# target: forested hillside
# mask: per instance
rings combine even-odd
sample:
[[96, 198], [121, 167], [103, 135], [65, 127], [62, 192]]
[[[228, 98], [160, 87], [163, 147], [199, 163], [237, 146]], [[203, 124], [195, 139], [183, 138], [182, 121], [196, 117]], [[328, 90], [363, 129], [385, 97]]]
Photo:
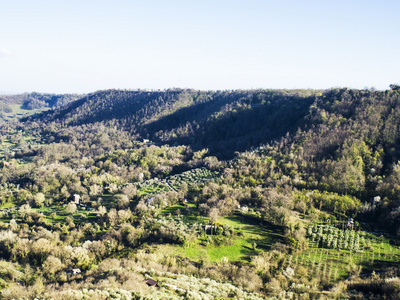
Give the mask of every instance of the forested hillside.
[[[31, 105], [44, 105], [55, 109], [0, 124], [0, 252], [3, 259], [0, 285], [3, 299], [26, 297], [80, 299], [84, 296], [102, 299], [109, 297], [157, 299], [210, 299], [214, 297], [240, 299], [280, 298], [287, 299], [307, 298], [398, 297], [400, 245], [400, 91], [394, 89], [383, 91], [342, 89], [320, 90], [264, 90], [206, 91], [172, 89], [163, 91], [137, 91], [107, 90], [86, 95], [75, 101], [73, 95], [31, 95]], [[149, 287], [145, 282], [150, 277], [159, 283], [156, 287]], [[10, 100], [0, 103], [6, 110]]]
[[0, 121], [17, 116], [21, 116], [24, 114], [33, 114], [45, 110], [65, 105], [70, 102], [78, 99], [84, 95], [70, 94], [44, 94], [38, 93], [32, 92], [34, 93], [27, 93], [16, 95], [0, 95]]
[[50, 107], [48, 108], [60, 107], [83, 96], [84, 95], [72, 94], [46, 94], [33, 92], [31, 93], [27, 93], [15, 95], [0, 95], [0, 102], [5, 105], [17, 104], [22, 105], [22, 107], [28, 110], [43, 108]]
[[234, 151], [239, 151], [248, 149], [252, 146], [278, 139], [285, 134], [306, 125], [310, 107], [320, 93], [313, 91], [266, 91], [262, 90], [248, 91], [237, 91], [205, 92], [201, 91], [173, 89], [160, 92], [136, 91], [123, 91], [113, 90], [95, 93], [69, 105], [66, 109], [62, 108], [55, 114], [50, 115], [48, 120], [70, 126], [100, 122], [107, 126], [116, 126], [136, 135], [161, 143], [191, 145], [198, 148], [207, 147], [220, 157], [232, 157]]
[[34, 93], [27, 93], [16, 95], [0, 95], [0, 122], [25, 115], [30, 115], [44, 111], [50, 109], [63, 106], [84, 96], [83, 95], [73, 94], [45, 94], [33, 92]]

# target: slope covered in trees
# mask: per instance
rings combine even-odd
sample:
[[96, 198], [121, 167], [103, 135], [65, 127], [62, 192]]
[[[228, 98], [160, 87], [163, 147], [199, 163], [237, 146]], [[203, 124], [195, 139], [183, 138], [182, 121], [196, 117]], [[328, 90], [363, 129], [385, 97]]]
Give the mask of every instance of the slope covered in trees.
[[209, 92], [175, 89], [161, 92], [135, 91], [118, 91], [114, 90], [95, 93], [69, 105], [68, 109], [62, 108], [55, 114], [49, 116], [51, 120], [62, 123], [69, 126], [87, 124], [98, 122], [108, 126], [115, 126], [156, 142], [172, 144], [189, 144], [195, 147], [209, 147], [216, 154], [222, 157], [232, 156], [233, 152], [248, 149], [252, 146], [268, 142], [305, 125], [309, 109], [316, 98], [317, 93], [313, 91], [239, 91]]
[[25, 109], [30, 110], [44, 108], [53, 108], [62, 106], [83, 96], [84, 95], [72, 94], [46, 94], [33, 92], [31, 93], [27, 93], [16, 95], [0, 95], [0, 102], [4, 105], [19, 104]]
[[[398, 168], [400, 131], [398, 122], [400, 113], [399, 92], [395, 90], [382, 91], [337, 89], [322, 91], [299, 90], [295, 91], [271, 90], [231, 91], [202, 91], [173, 89], [164, 91], [128, 91], [112, 90], [96, 92], [55, 111], [46, 113], [42, 120], [27, 119], [24, 126], [32, 124], [38, 130], [51, 136], [51, 140], [78, 144], [86, 138], [109, 149], [114, 147], [108, 143], [118, 137], [115, 148], [132, 143], [131, 138], [149, 139], [157, 144], [186, 145], [193, 151], [207, 149], [207, 153], [222, 159], [231, 159], [235, 152], [249, 151], [263, 163], [256, 163], [259, 168], [269, 168], [273, 165], [271, 172], [278, 172], [291, 187], [348, 194], [367, 200], [379, 195], [390, 208], [395, 208], [398, 201]], [[264, 170], [259, 178], [253, 178], [256, 185], [271, 181], [275, 185], [277, 180], [271, 178], [270, 173]], [[114, 132], [123, 131], [121, 135], [108, 133], [112, 127]], [[268, 157], [267, 161], [272, 163], [266, 163], [261, 157]]]
[[[371, 297], [397, 297], [400, 227], [400, 165], [399, 161], [400, 117], [400, 92], [394, 89], [385, 91], [338, 89], [322, 91], [300, 90], [203, 91], [172, 89], [164, 91], [129, 91], [111, 90], [96, 92], [42, 114], [0, 124], [0, 227], [1, 279], [1, 296], [5, 299], [27, 297], [56, 298], [58, 294], [75, 300], [87, 295], [99, 300], [109, 297], [198, 299], [215, 295], [219, 297], [255, 299], [273, 297], [328, 297], [335, 298], [362, 297], [372, 293]], [[149, 276], [158, 281], [158, 287], [148, 287], [144, 282]], [[374, 273], [365, 277], [346, 279], [361, 273]]]

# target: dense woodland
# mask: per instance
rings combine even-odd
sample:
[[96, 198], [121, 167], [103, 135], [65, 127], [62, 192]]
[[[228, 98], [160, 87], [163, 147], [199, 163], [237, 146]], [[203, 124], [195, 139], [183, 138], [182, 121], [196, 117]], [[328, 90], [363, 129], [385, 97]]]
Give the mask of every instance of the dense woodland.
[[[321, 90], [248, 90], [206, 91], [175, 89], [160, 91], [105, 90], [86, 95], [51, 95], [38, 93], [0, 97], [0, 112], [12, 113], [11, 102], [27, 109], [52, 108], [36, 115], [0, 120], [0, 286], [2, 299], [87, 299], [176, 299], [256, 299], [399, 298], [400, 224], [400, 91], [394, 85], [386, 91], [341, 89]], [[148, 277], [157, 281], [157, 286], [147, 286]]]

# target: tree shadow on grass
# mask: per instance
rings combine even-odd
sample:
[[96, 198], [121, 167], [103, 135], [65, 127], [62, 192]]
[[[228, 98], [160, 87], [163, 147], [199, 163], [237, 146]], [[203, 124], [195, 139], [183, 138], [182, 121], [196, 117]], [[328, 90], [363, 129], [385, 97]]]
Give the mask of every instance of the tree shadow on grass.
[[240, 253], [242, 254], [241, 259], [245, 260], [250, 261], [251, 256], [253, 256], [257, 254], [257, 251], [253, 250], [251, 247], [247, 246], [242, 246], [241, 250], [240, 248]]
[[258, 238], [254, 238], [250, 237], [245, 240], [250, 244], [256, 243], [258, 248], [260, 248], [264, 250], [268, 250], [274, 243], [283, 241], [283, 230], [280, 226], [275, 226], [267, 222], [262, 220], [258, 220], [250, 217], [239, 215], [235, 215], [227, 218], [227, 219], [236, 222], [237, 225], [244, 234], [250, 234], [254, 236], [258, 236]]
[[367, 272], [367, 271], [370, 272], [374, 271], [377, 272], [382, 272], [392, 267], [398, 267], [399, 265], [399, 263], [398, 262], [375, 259], [374, 258], [372, 265], [369, 261], [368, 263], [363, 265], [363, 269]]
[[[238, 237], [245, 241], [244, 245], [241, 246], [240, 251], [242, 255], [241, 259], [250, 260], [251, 256], [257, 255], [261, 251], [266, 251], [270, 250], [272, 245], [277, 242], [283, 242], [283, 228], [276, 226], [262, 220], [251, 218], [245, 216], [239, 215], [233, 215], [235, 216], [227, 217], [226, 219], [235, 223], [234, 225], [235, 229], [244, 235]], [[255, 248], [252, 247], [255, 243]]]

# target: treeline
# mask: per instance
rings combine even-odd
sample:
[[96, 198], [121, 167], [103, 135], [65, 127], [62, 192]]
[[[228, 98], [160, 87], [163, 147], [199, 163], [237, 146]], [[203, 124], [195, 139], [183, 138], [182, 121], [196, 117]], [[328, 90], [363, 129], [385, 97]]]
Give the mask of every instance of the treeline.
[[72, 94], [52, 94], [32, 92], [33, 93], [26, 93], [15, 95], [0, 95], [0, 112], [1, 110], [1, 105], [17, 104], [21, 105], [24, 109], [33, 110], [33, 109], [50, 108], [60, 107], [65, 105], [82, 97], [84, 95]]
[[6, 117], [5, 116], [5, 115], [12, 112], [12, 110], [8, 104], [6, 103], [0, 102], [0, 120]]

